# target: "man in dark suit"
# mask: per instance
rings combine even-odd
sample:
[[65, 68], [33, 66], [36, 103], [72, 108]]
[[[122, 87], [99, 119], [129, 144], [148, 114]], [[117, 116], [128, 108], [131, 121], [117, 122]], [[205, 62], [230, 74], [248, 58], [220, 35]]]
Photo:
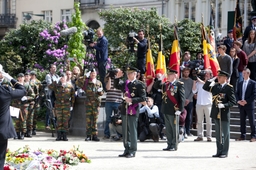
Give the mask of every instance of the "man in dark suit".
[[126, 71], [127, 77], [128, 79], [124, 82], [119, 79], [123, 76], [123, 71], [118, 71], [116, 78], [114, 81], [114, 87], [123, 91], [124, 93], [124, 100], [125, 100], [122, 104], [121, 108], [122, 120], [122, 126], [123, 144], [125, 149], [123, 154], [119, 155], [119, 157], [123, 157], [130, 158], [135, 157], [135, 154], [137, 150], [137, 128], [139, 113], [139, 106], [141, 102], [145, 102], [146, 100], [146, 92], [145, 88], [146, 88], [144, 83], [136, 79], [138, 69], [131, 67], [128, 66]]
[[0, 85], [0, 104], [1, 102], [0, 109], [0, 169], [3, 169], [6, 155], [6, 151], [8, 142], [8, 138], [14, 138], [16, 135], [16, 133], [13, 126], [12, 121], [10, 114], [10, 110], [9, 107], [12, 99], [19, 98], [21, 98], [26, 95], [26, 91], [24, 87], [20, 84], [8, 74], [4, 72], [3, 73], [2, 67], [0, 64], [0, 71], [5, 79], [11, 82], [13, 86], [13, 88], [6, 86], [4, 86]]
[[161, 110], [164, 115], [166, 129], [167, 143], [167, 148], [162, 149], [165, 151], [176, 151], [178, 142], [176, 137], [177, 135], [178, 129], [176, 129], [177, 125], [179, 121], [175, 119], [180, 115], [184, 108], [185, 102], [185, 92], [184, 83], [177, 80], [177, 71], [172, 69], [168, 68], [167, 77], [167, 81], [163, 84], [161, 78], [157, 80], [154, 84], [154, 87], [158, 89], [162, 89], [163, 95], [162, 106]]
[[237, 101], [240, 111], [240, 130], [241, 134], [240, 138], [236, 139], [238, 141], [245, 140], [246, 138], [246, 116], [248, 115], [251, 131], [251, 137], [250, 142], [254, 142], [256, 141], [255, 122], [255, 113], [254, 115], [255, 102], [254, 100], [256, 96], [256, 82], [252, 80], [249, 78], [250, 74], [250, 70], [247, 68], [243, 70], [243, 75], [244, 81], [239, 82], [238, 85], [236, 95]]
[[232, 107], [236, 102], [233, 86], [227, 83], [226, 83], [230, 75], [227, 72], [223, 71], [219, 71], [217, 77], [219, 82], [215, 84], [215, 81], [216, 77], [213, 78], [209, 80], [204, 84], [203, 89], [212, 93], [213, 98], [213, 102], [210, 117], [214, 120], [215, 124], [216, 140], [217, 149], [217, 153], [211, 157], [227, 158], [229, 149], [230, 129], [230, 107]]

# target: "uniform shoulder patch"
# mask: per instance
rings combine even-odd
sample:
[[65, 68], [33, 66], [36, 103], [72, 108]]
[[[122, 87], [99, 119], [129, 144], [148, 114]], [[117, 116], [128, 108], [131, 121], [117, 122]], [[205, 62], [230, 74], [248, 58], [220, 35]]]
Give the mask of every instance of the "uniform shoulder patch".
[[181, 84], [183, 84], [185, 83], [181, 81], [177, 81]]
[[228, 83], [227, 84], [228, 86], [232, 87], [234, 86]]

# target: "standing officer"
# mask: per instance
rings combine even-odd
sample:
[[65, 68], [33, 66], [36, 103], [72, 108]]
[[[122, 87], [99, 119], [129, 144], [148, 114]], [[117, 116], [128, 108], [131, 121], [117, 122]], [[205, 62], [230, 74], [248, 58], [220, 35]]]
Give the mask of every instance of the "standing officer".
[[162, 79], [160, 77], [160, 80], [156, 81], [154, 85], [157, 89], [161, 88], [163, 93], [162, 107], [161, 110], [164, 115], [166, 129], [167, 143], [167, 148], [162, 149], [165, 151], [173, 151], [177, 150], [177, 144], [178, 142], [176, 137], [178, 135], [176, 134], [179, 129], [178, 128], [177, 130], [175, 125], [179, 123], [179, 121], [177, 121], [175, 117], [179, 116], [183, 110], [184, 108], [186, 98], [185, 97], [185, 92], [184, 83], [177, 80], [177, 71], [172, 69], [168, 68], [167, 77], [167, 81], [164, 83], [162, 83]]
[[227, 72], [219, 70], [217, 78], [218, 78], [218, 83], [215, 84], [214, 80], [215, 82], [216, 77], [213, 78], [209, 80], [204, 84], [203, 89], [207, 91], [212, 93], [213, 99], [213, 100], [210, 118], [214, 119], [215, 125], [217, 153], [211, 157], [227, 158], [228, 154], [229, 147], [230, 131], [230, 107], [232, 107], [235, 103], [236, 105], [236, 98], [235, 98], [233, 86], [227, 83], [227, 81], [230, 75]]
[[0, 109], [0, 169], [3, 169], [5, 160], [7, 147], [8, 143], [8, 138], [12, 138], [16, 136], [11, 117], [9, 107], [12, 99], [19, 99], [26, 95], [26, 91], [24, 87], [20, 84], [8, 74], [2, 71], [2, 65], [0, 65], [0, 72], [3, 77], [9, 82], [13, 85], [13, 88], [6, 86], [4, 86], [0, 84], [0, 104], [1, 102]]
[[119, 155], [119, 157], [123, 157], [130, 158], [135, 157], [135, 154], [137, 150], [137, 128], [139, 113], [139, 103], [142, 102], [146, 101], [146, 92], [144, 83], [136, 79], [137, 74], [138, 70], [137, 68], [131, 67], [128, 66], [126, 71], [127, 77], [128, 79], [124, 82], [119, 79], [123, 76], [123, 72], [119, 70], [114, 81], [114, 87], [119, 89], [123, 91], [124, 93], [124, 98], [125, 102], [122, 103], [121, 112], [122, 116], [122, 126], [123, 144], [125, 149], [123, 154]]
[[73, 87], [72, 84], [68, 83], [67, 84], [65, 72], [64, 74], [63, 72], [61, 75], [61, 77], [58, 83], [55, 81], [47, 87], [50, 87], [48, 88], [54, 91], [56, 97], [55, 106], [55, 112], [57, 119], [57, 136], [56, 141], [58, 141], [62, 139], [62, 136], [64, 141], [68, 141], [67, 136], [68, 128], [68, 124], [70, 116], [70, 111], [74, 110], [73, 109], [75, 92]]
[[90, 76], [87, 78], [86, 76], [82, 77], [79, 78], [76, 82], [77, 85], [85, 91], [86, 95], [85, 105], [86, 109], [86, 134], [87, 136], [85, 140], [86, 141], [92, 140], [93, 141], [100, 141], [100, 140], [97, 136], [98, 132], [97, 127], [97, 122], [99, 113], [99, 109], [101, 102], [101, 98], [99, 97], [103, 95], [103, 90], [102, 83], [98, 80], [96, 79], [97, 75], [96, 70], [94, 69], [92, 69], [89, 73]]

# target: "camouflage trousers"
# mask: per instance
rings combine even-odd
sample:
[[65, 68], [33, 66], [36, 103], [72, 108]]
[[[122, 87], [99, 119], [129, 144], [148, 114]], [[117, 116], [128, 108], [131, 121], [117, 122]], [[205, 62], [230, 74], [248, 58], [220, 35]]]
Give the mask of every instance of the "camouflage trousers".
[[57, 131], [66, 132], [69, 130], [68, 126], [70, 115], [70, 106], [68, 105], [62, 106], [64, 105], [57, 105], [56, 103], [55, 108], [55, 115], [57, 118]]
[[34, 108], [33, 122], [32, 128], [35, 129], [37, 129], [37, 122], [38, 116], [40, 112], [40, 105], [37, 105], [35, 109]]
[[98, 134], [97, 127], [97, 122], [99, 113], [99, 109], [98, 105], [94, 105], [96, 104], [90, 102], [86, 103], [86, 135], [96, 135]]
[[27, 129], [27, 119], [28, 111], [28, 107], [22, 106], [20, 108], [19, 119], [18, 117], [15, 121], [15, 128], [16, 132], [22, 132], [26, 133]]
[[34, 115], [34, 111], [33, 107], [34, 109], [34, 104], [30, 104], [28, 108], [27, 123], [27, 129], [28, 131], [32, 131], [33, 127], [33, 121]]

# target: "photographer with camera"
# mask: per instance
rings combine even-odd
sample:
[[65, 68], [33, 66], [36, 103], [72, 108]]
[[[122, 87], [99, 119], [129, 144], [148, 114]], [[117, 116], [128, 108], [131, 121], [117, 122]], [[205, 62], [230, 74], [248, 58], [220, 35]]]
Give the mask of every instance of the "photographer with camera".
[[133, 38], [135, 42], [137, 45], [137, 67], [140, 71], [140, 74], [144, 74], [145, 73], [146, 65], [146, 60], [147, 44], [147, 40], [148, 39], [144, 38], [144, 30], [142, 29], [138, 31], [138, 39], [134, 36]]
[[141, 103], [144, 105], [140, 108], [139, 125], [140, 131], [139, 135], [139, 139], [142, 143], [143, 142], [147, 139], [152, 138], [154, 142], [158, 142], [159, 140], [159, 124], [162, 123], [162, 122], [159, 117], [159, 110], [157, 106], [155, 105], [153, 100], [151, 97], [147, 97], [146, 102]]
[[116, 69], [110, 68], [112, 69], [109, 69], [105, 79], [107, 92], [106, 93], [105, 111], [106, 113], [106, 122], [104, 130], [104, 139], [109, 139], [111, 135], [110, 133], [109, 124], [111, 121], [111, 116], [113, 111], [117, 109], [122, 102], [123, 100], [123, 95], [121, 90], [115, 88], [114, 86], [114, 82], [115, 76], [120, 69]]
[[203, 85], [204, 85], [206, 81], [210, 80], [212, 77], [212, 71], [209, 69], [207, 69], [203, 72], [205, 73], [204, 78], [204, 80], [203, 80], [198, 77], [197, 76], [197, 80], [194, 80], [193, 85], [193, 89], [192, 89], [194, 94], [197, 94], [196, 111], [198, 121], [197, 122], [197, 133], [198, 137], [193, 141], [203, 141], [204, 132], [203, 128], [204, 126], [203, 124], [204, 120], [204, 116], [205, 116], [206, 122], [206, 133], [207, 141], [209, 142], [213, 141], [211, 140], [212, 132], [212, 125], [210, 116], [212, 105], [212, 93], [208, 92], [203, 89]]
[[97, 42], [91, 43], [90, 42], [90, 47], [94, 47], [92, 48], [96, 49], [96, 58], [98, 66], [99, 76], [100, 76], [100, 80], [102, 84], [104, 91], [106, 91], [106, 88], [104, 80], [106, 75], [106, 68], [108, 56], [108, 41], [106, 37], [105, 37], [102, 29], [100, 28], [96, 31], [98, 37]]
[[120, 136], [118, 135], [122, 135], [122, 125], [121, 112], [120, 114], [121, 110], [121, 107], [119, 106], [118, 108], [114, 110], [113, 114], [111, 116], [111, 122], [109, 123], [109, 127], [110, 135], [112, 140], [116, 141], [120, 140]]

